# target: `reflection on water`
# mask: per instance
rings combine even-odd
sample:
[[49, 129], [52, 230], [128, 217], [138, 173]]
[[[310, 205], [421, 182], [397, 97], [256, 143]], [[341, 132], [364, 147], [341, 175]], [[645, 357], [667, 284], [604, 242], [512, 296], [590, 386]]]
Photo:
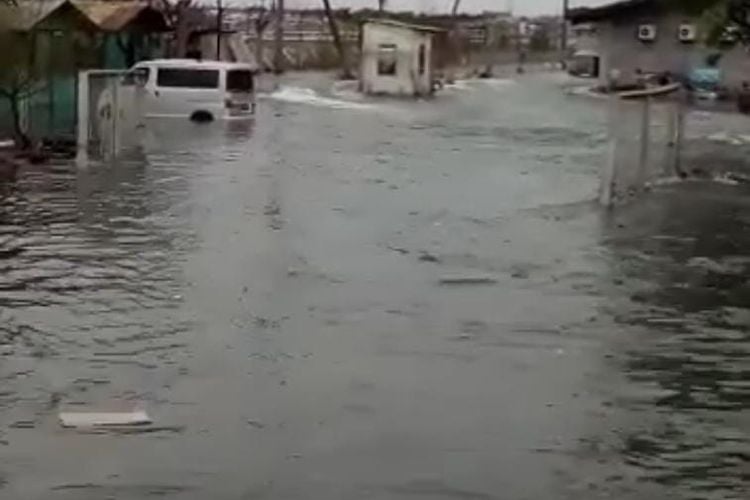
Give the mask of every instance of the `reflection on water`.
[[[184, 305], [183, 295], [188, 279], [184, 274], [184, 262], [198, 245], [193, 217], [196, 186], [215, 173], [205, 168], [220, 154], [227, 163], [240, 156], [252, 132], [252, 121], [211, 128], [174, 122], [151, 128], [153, 135], [148, 158], [125, 160], [115, 165], [93, 164], [82, 172], [67, 163], [25, 168], [16, 184], [0, 186], [0, 352], [1, 407], [10, 410], [0, 416], [0, 422], [13, 420], [17, 414], [33, 415], [32, 421], [42, 419], [52, 413], [57, 402], [72, 404], [114, 399], [148, 399], [143, 382], [146, 372], [159, 372], [153, 380], [162, 380], [180, 371], [179, 361], [192, 354], [187, 336], [195, 327], [196, 318]], [[60, 362], [39, 364], [48, 359], [66, 360], [64, 367]]]
[[618, 277], [634, 284], [627, 312], [617, 315], [620, 326], [637, 333], [627, 352], [624, 370], [633, 386], [623, 404], [639, 423], [629, 430], [624, 440], [625, 462], [639, 468], [648, 479], [670, 486], [680, 498], [744, 499], [750, 489], [750, 428], [746, 417], [750, 407], [750, 311], [747, 307], [750, 294], [750, 257], [746, 254], [750, 243], [749, 195], [725, 187], [695, 185], [656, 195], [617, 217], [608, 240]]

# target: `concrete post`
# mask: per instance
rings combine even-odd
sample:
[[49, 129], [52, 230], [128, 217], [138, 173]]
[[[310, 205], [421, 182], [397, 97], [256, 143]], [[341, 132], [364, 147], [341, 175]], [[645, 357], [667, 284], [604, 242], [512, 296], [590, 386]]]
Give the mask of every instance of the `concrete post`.
[[641, 188], [647, 181], [650, 141], [650, 132], [651, 96], [646, 96], [643, 100], [643, 104], [641, 112], [641, 124], [639, 140], [640, 150], [639, 154], [637, 182]]
[[85, 71], [78, 72], [77, 93], [77, 144], [76, 165], [80, 168], [86, 168], [89, 162], [88, 155], [89, 121], [89, 73]]
[[608, 157], [601, 176], [600, 183], [599, 203], [606, 207], [611, 207], [614, 203], [614, 194], [616, 179], [618, 131], [617, 126], [618, 121], [617, 110], [619, 103], [619, 97], [613, 92], [609, 98], [608, 109]]

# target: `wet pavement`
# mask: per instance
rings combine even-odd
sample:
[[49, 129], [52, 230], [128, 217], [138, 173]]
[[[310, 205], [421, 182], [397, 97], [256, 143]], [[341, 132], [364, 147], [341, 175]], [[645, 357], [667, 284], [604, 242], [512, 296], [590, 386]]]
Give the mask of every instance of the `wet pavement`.
[[[555, 75], [531, 75], [521, 79], [460, 82], [431, 102], [368, 101], [320, 76], [291, 76], [280, 89], [262, 98], [255, 125], [199, 126], [163, 122], [150, 131], [147, 159], [77, 172], [69, 165], [28, 168], [14, 186], [2, 186], [0, 227], [0, 497], [11, 499], [390, 499], [746, 499], [750, 482], [750, 189], [702, 180], [666, 186], [610, 214], [594, 204], [599, 168], [606, 155], [603, 102], [564, 94]], [[59, 428], [58, 410], [146, 407], [155, 425], [127, 432], [89, 433]]]

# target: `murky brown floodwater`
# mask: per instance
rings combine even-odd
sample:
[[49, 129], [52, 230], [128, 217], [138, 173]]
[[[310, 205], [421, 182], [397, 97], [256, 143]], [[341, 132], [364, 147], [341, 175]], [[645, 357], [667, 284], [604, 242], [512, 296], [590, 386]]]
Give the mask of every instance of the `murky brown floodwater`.
[[[331, 94], [324, 79], [290, 76], [284, 88], [263, 100], [255, 126], [199, 126], [164, 122], [151, 131], [147, 160], [75, 172], [69, 165], [28, 168], [14, 186], [2, 186], [0, 213], [0, 498], [25, 499], [366, 499], [745, 499], [750, 487], [750, 256], [750, 192], [740, 187], [699, 181], [664, 188], [608, 215], [592, 202], [605, 149], [604, 104], [562, 94], [554, 77], [537, 75], [515, 82], [496, 80], [463, 83], [430, 102], [358, 101], [343, 87]], [[137, 431], [94, 434], [61, 429], [56, 419], [59, 409], [121, 408], [145, 406], [156, 423]], [[445, 285], [440, 278], [467, 275], [492, 278], [496, 284]], [[722, 117], [710, 116], [703, 123], [722, 123]]]

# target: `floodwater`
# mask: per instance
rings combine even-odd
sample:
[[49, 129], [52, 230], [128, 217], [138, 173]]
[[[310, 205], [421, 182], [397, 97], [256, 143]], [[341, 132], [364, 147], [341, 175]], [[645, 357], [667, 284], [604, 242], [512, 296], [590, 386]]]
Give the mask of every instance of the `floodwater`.
[[[157, 124], [149, 133], [147, 159], [76, 172], [69, 164], [28, 168], [14, 186], [3, 186], [0, 219], [0, 491], [2, 499], [177, 499], [372, 500], [746, 499], [750, 481], [750, 193], [744, 186], [695, 181], [661, 187], [632, 204], [607, 213], [594, 203], [599, 168], [606, 155], [603, 103], [563, 93], [557, 75], [531, 75], [520, 79], [458, 82], [432, 101], [368, 101], [320, 76], [294, 76], [262, 99], [254, 125]], [[60, 428], [58, 411], [146, 408], [155, 424], [130, 431], [95, 433]], [[475, 278], [484, 283], [445, 283]]]

